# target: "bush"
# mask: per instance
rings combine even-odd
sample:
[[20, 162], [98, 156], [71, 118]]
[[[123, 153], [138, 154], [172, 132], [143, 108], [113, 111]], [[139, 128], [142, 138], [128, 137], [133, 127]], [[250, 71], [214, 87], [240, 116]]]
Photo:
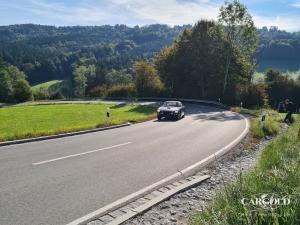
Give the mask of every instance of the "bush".
[[20, 80], [16, 80], [13, 86], [14, 86], [14, 99], [18, 102], [23, 102], [34, 99], [33, 98], [33, 97], [30, 85], [29, 84], [25, 79], [18, 79]]
[[55, 100], [60, 99], [64, 99], [65, 98], [63, 94], [59, 91], [54, 93], [53, 92], [50, 96], [50, 99]]
[[105, 86], [97, 86], [93, 88], [89, 91], [90, 98], [91, 97], [106, 97], [107, 95], [107, 87]]
[[26, 81], [26, 77], [24, 73], [20, 71], [17, 67], [11, 66], [6, 66], [0, 65], [0, 101], [7, 102], [22, 102], [30, 100], [33, 98], [31, 89], [29, 83]]
[[159, 77], [158, 72], [154, 66], [154, 65], [144, 61], [139, 61], [134, 64], [134, 70], [136, 75], [135, 80], [135, 84], [138, 96], [141, 97], [151, 97], [160, 96], [160, 94], [163, 89], [163, 84]]
[[37, 100], [46, 100], [50, 99], [50, 95], [48, 89], [44, 87], [40, 87], [38, 90], [34, 91], [33, 96], [34, 94], [34, 99]]
[[267, 92], [269, 96], [269, 104], [273, 107], [277, 107], [279, 103], [285, 99], [289, 99], [299, 106], [300, 104], [300, 84], [292, 78], [289, 77], [281, 73], [280, 71], [272, 69], [270, 69], [266, 71], [266, 79], [265, 79], [267, 87]]
[[115, 85], [107, 89], [107, 97], [118, 97], [131, 98], [136, 97], [136, 90], [134, 85], [132, 84], [128, 84], [130, 85]]
[[267, 98], [268, 99], [265, 87], [263, 84], [250, 84], [248, 85], [243, 85], [238, 87], [239, 99], [242, 103], [243, 101], [243, 106], [247, 108], [260, 107], [264, 106], [267, 102]]

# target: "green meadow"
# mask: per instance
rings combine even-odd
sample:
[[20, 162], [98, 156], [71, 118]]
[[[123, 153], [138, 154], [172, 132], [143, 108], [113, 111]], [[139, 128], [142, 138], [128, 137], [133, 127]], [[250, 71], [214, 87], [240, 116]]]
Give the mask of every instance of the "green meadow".
[[114, 125], [129, 122], [138, 122], [147, 120], [155, 116], [156, 108], [149, 106], [143, 106], [136, 104], [125, 105], [103, 104], [53, 104], [51, 105], [21, 106], [6, 107], [0, 108], [0, 141], [4, 141], [42, 136], [89, 129], [100, 127], [104, 127], [108, 125], [106, 121], [106, 113], [108, 106], [110, 109], [110, 125]]

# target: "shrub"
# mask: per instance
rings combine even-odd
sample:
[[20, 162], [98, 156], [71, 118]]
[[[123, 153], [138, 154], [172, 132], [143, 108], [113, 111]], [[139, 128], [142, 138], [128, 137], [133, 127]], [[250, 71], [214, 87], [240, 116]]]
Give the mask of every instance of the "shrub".
[[134, 85], [132, 84], [128, 84], [130, 85], [115, 85], [107, 89], [107, 97], [120, 97], [129, 98], [136, 97], [136, 90]]
[[107, 87], [105, 86], [97, 86], [93, 88], [89, 91], [90, 98], [91, 97], [106, 97], [107, 95]]
[[265, 87], [263, 84], [250, 84], [248, 85], [243, 85], [238, 87], [239, 99], [242, 103], [243, 101], [243, 106], [247, 108], [260, 107], [264, 106], [267, 102], [267, 98], [268, 99]]
[[279, 71], [277, 70], [269, 69], [266, 73], [266, 77], [265, 82], [266, 80], [267, 89], [266, 89], [269, 96], [269, 104], [273, 107], [277, 107], [279, 103], [285, 99], [289, 99], [299, 106], [300, 104], [300, 84], [292, 78], [289, 77], [283, 74]]
[[23, 102], [34, 99], [33, 98], [33, 97], [30, 85], [29, 84], [25, 79], [18, 79], [20, 80], [16, 80], [13, 86], [14, 86], [14, 99], [18, 102]]
[[137, 92], [139, 97], [150, 97], [159, 96], [163, 88], [163, 84], [159, 77], [158, 72], [154, 66], [153, 64], [148, 63], [144, 61], [139, 61], [134, 64], [134, 70], [136, 75], [135, 80], [135, 84]]
[[54, 93], [53, 92], [50, 96], [50, 99], [54, 100], [59, 99], [64, 99], [65, 98], [63, 94], [59, 91]]

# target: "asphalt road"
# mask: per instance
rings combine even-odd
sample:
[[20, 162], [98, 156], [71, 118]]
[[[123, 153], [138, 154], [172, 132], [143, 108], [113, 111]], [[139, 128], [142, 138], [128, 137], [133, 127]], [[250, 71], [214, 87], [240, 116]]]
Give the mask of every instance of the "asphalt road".
[[151, 121], [113, 130], [64, 138], [4, 147], [0, 147], [0, 225], [38, 225], [45, 224], [50, 225], [65, 224], [156, 182], [203, 159], [229, 144], [243, 132], [246, 126], [246, 121], [239, 116], [230, 112], [203, 106], [187, 105], [188, 116], [180, 121], [169, 121], [165, 122]]

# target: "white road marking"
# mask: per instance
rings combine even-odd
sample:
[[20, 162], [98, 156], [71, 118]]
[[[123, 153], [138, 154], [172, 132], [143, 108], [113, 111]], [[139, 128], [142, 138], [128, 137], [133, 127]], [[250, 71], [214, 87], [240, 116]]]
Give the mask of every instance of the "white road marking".
[[127, 142], [125, 143], [124, 143], [116, 145], [103, 148], [94, 150], [81, 153], [70, 155], [62, 157], [52, 159], [44, 161], [33, 163], [31, 164], [35, 166], [44, 164], [57, 161], [65, 159], [72, 158], [84, 155], [93, 153], [106, 150], [119, 147], [127, 145], [133, 143], [131, 142]]

